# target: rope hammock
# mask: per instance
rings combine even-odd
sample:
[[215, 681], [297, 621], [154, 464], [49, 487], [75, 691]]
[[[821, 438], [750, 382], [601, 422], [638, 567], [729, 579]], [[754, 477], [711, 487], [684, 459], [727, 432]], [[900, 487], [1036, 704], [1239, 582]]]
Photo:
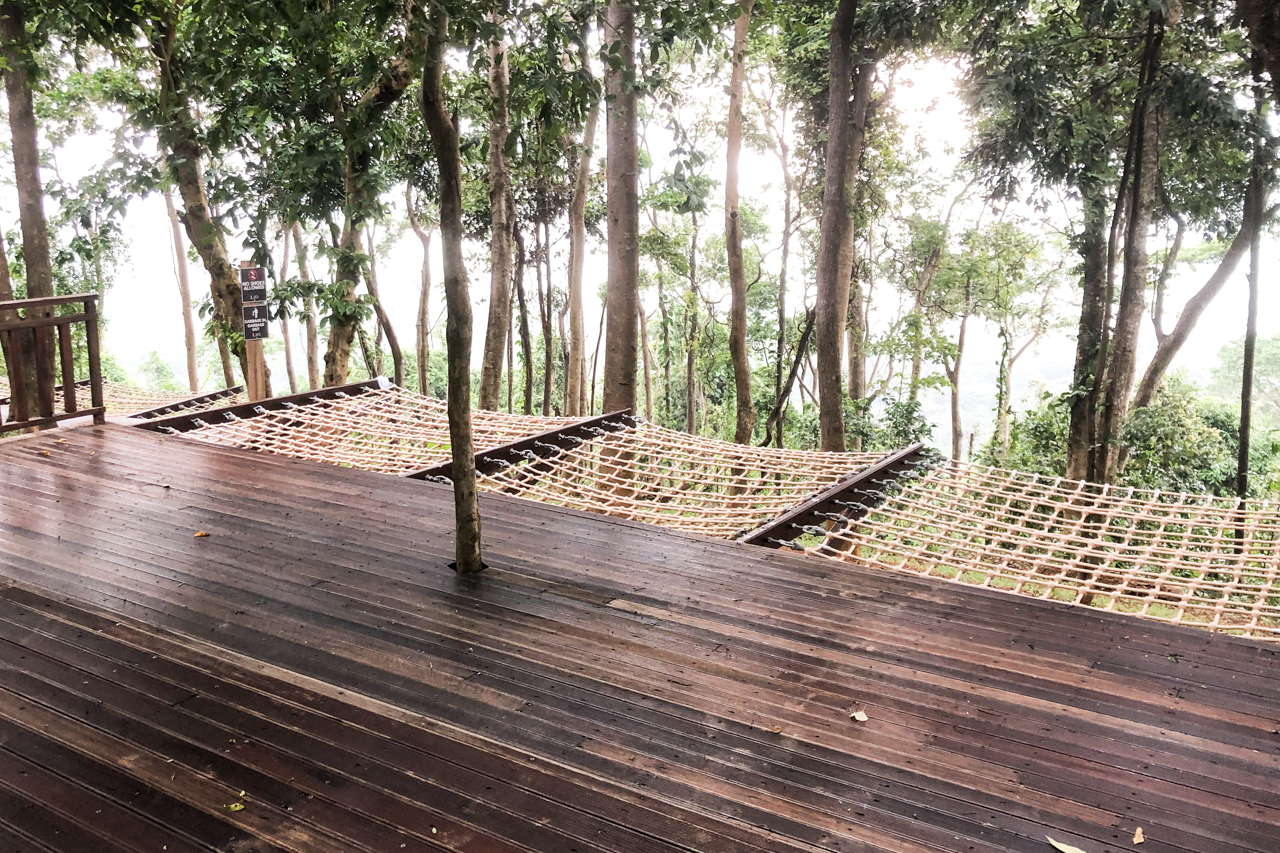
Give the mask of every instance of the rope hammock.
[[798, 543], [808, 553], [831, 559], [932, 576], [993, 589], [1264, 639], [1280, 640], [1280, 505], [1266, 501], [1250, 501], [1112, 487], [961, 463], [949, 463], [918, 479], [907, 481], [866, 517]]
[[[875, 461], [879, 454], [838, 454], [755, 448], [693, 436], [645, 423], [601, 435], [568, 451], [557, 449], [553, 462], [512, 465], [492, 474], [479, 474], [478, 488], [728, 539]], [[184, 435], [207, 442], [285, 455], [396, 475], [447, 461], [451, 457], [446, 408], [442, 402], [393, 386], [387, 390], [370, 389], [338, 399], [320, 400], [247, 418], [204, 425]], [[524, 416], [477, 410], [471, 416], [477, 452], [548, 430], [580, 422], [578, 418]]]
[[[103, 380], [103, 399], [108, 415], [129, 416], [141, 412], [168, 406], [174, 414], [180, 411], [227, 405], [248, 400], [243, 393], [230, 397], [225, 397], [213, 402], [193, 402], [192, 394], [154, 391], [130, 384]], [[82, 406], [87, 406], [90, 392], [88, 385], [84, 383], [76, 388], [76, 400]], [[10, 397], [10, 388], [7, 378], [0, 376], [0, 401]], [[55, 410], [61, 410], [63, 398], [61, 384], [55, 387]]]
[[[789, 544], [817, 557], [927, 575], [1007, 592], [1265, 639], [1280, 640], [1280, 512], [1277, 504], [1109, 487], [973, 465], [928, 463], [910, 478], [872, 493], [881, 504], [855, 523], [834, 520]], [[879, 454], [842, 454], [750, 447], [690, 435], [644, 423], [621, 425], [564, 449], [555, 446], [477, 476], [480, 489], [720, 538], [734, 538], [849, 477], [879, 458]], [[400, 475], [449, 460], [449, 438], [445, 404], [392, 386], [207, 424], [184, 434], [197, 440]], [[579, 421], [573, 418], [534, 417], [475, 411], [472, 426], [478, 452]]]

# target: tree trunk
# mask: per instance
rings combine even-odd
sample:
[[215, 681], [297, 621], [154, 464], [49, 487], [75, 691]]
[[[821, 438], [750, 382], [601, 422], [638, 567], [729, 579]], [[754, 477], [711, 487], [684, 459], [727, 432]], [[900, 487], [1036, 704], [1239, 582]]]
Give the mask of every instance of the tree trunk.
[[1247, 27], [1249, 38], [1259, 58], [1265, 65], [1270, 74], [1274, 99], [1280, 107], [1280, 7], [1275, 4], [1274, 0], [1238, 0], [1237, 5], [1238, 10]]
[[783, 433], [783, 415], [789, 397], [796, 382], [798, 374], [806, 356], [815, 324], [816, 312], [811, 310], [806, 313], [806, 322], [797, 346], [787, 379], [775, 402], [774, 407], [766, 422], [765, 437], [760, 446], [768, 446], [773, 439], [779, 448], [783, 447], [782, 437]]
[[[179, 84], [172, 62], [172, 47], [177, 33], [172, 20], [150, 45], [158, 64], [160, 116], [165, 117], [157, 129], [157, 135], [166, 154], [167, 164], [184, 205], [180, 217], [190, 242], [195, 248], [209, 276], [216, 334], [223, 340], [222, 346], [239, 361], [242, 375], [248, 374], [243, 339], [237, 336], [235, 345], [231, 346], [226, 339], [227, 334], [240, 331], [242, 327], [242, 303], [237, 269], [229, 260], [221, 227], [212, 214], [200, 166], [204, 153], [197, 125], [186, 94]], [[227, 365], [224, 360], [224, 375], [229, 385], [234, 384], [234, 377], [227, 377]]]
[[456, 570], [461, 574], [476, 574], [484, 568], [481, 557], [481, 519], [479, 514], [470, 408], [470, 367], [472, 343], [472, 313], [463, 254], [462, 181], [458, 130], [445, 106], [443, 89], [444, 39], [448, 24], [448, 17], [437, 8], [431, 15], [425, 63], [423, 67], [419, 106], [432, 141], [439, 172], [440, 188], [439, 209], [447, 316], [448, 407], [456, 529]]
[[532, 342], [529, 324], [528, 310], [524, 286], [524, 277], [527, 260], [526, 248], [522, 232], [517, 225], [513, 232], [513, 238], [516, 245], [516, 264], [514, 280], [519, 311], [524, 386], [523, 413], [530, 416], [533, 412], [532, 404], [533, 384], [533, 363]]
[[[574, 185], [569, 210], [569, 255], [568, 288], [569, 326], [568, 355], [566, 367], [565, 414], [569, 416], [584, 416], [585, 335], [583, 309], [583, 282], [586, 252], [585, 206], [590, 185], [590, 171], [599, 106], [598, 100], [589, 109], [584, 126]], [[585, 37], [580, 47], [580, 61], [583, 68], [590, 68]]]
[[735, 23], [726, 143], [725, 219], [726, 248], [731, 294], [731, 307], [729, 349], [734, 375], [736, 407], [734, 442], [741, 444], [750, 443], [755, 421], [755, 412], [752, 400], [752, 379], [747, 347], [747, 286], [743, 254], [741, 225], [739, 219], [739, 167], [743, 130], [743, 91], [748, 32], [754, 0], [744, 0], [739, 7], [740, 11]]
[[848, 342], [848, 386], [847, 391], [849, 399], [856, 402], [862, 400], [866, 393], [864, 341], [865, 333], [863, 318], [864, 312], [863, 290], [855, 274], [851, 277], [849, 305], [847, 318]]
[[[509, 72], [505, 37], [498, 35], [487, 47], [489, 62], [489, 196], [492, 213], [490, 243], [490, 288], [487, 324], [482, 357], [479, 402], [480, 409], [493, 410], [498, 409], [502, 375], [502, 365], [510, 319], [506, 312], [510, 303], [511, 259], [511, 236], [513, 219], [510, 171], [506, 148], [509, 129], [508, 100]], [[504, 24], [498, 16], [491, 16], [491, 22], [500, 28]]]
[[1118, 471], [1121, 431], [1126, 420], [1135, 371], [1139, 329], [1145, 308], [1148, 256], [1147, 243], [1155, 197], [1160, 145], [1160, 113], [1152, 91], [1160, 61], [1160, 49], [1164, 32], [1164, 14], [1157, 10], [1150, 14], [1141, 77], [1131, 125], [1134, 159], [1129, 197], [1121, 293], [1116, 315], [1114, 338], [1100, 417], [1096, 474], [1101, 482], [1112, 483]]
[[[5, 62], [4, 79], [8, 101], [12, 148], [26, 278], [26, 298], [42, 298], [54, 296], [53, 275], [39, 166], [38, 134], [27, 62], [32, 46], [26, 42], [25, 3], [11, 1], [0, 4], [0, 54]], [[37, 351], [34, 335], [24, 332], [20, 337], [27, 367], [24, 377], [10, 377], [13, 382], [23, 381], [27, 389], [27, 399], [35, 402], [39, 417], [53, 416], [53, 396], [50, 388], [41, 393], [36, 378], [39, 371], [50, 377], [54, 376], [54, 352], [49, 342]], [[29, 311], [29, 317], [52, 316], [52, 309]]]
[[692, 224], [692, 233], [689, 252], [689, 294], [686, 306], [686, 431], [691, 434], [696, 434], [696, 399], [695, 376], [699, 326], [698, 322], [699, 314], [698, 308], [699, 296], [697, 285], [697, 251], [699, 224], [696, 211], [691, 214]]
[[224, 381], [224, 388], [230, 388], [236, 385], [233, 363], [230, 347], [225, 336], [219, 331], [215, 331], [215, 337], [219, 353], [220, 363], [222, 368]]
[[189, 391], [193, 394], [199, 393], [200, 384], [197, 353], [197, 343], [185, 246], [183, 241], [180, 222], [173, 200], [172, 192], [166, 188], [163, 194], [167, 213], [170, 220], [177, 278], [181, 300]]
[[416, 328], [416, 352], [419, 394], [431, 395], [430, 374], [430, 293], [431, 287], [430, 256], [431, 232], [423, 227], [415, 212], [411, 184], [406, 183], [406, 199], [408, 215], [411, 227], [422, 244], [423, 256], [420, 278], [420, 289]]
[[1107, 240], [1105, 230], [1105, 202], [1099, 190], [1083, 193], [1084, 219], [1081, 246], [1083, 264], [1081, 317], [1078, 329], [1067, 443], [1067, 477], [1076, 480], [1087, 480], [1090, 475], [1090, 462], [1096, 434], [1095, 386], [1100, 380], [1106, 355], [1101, 349], [1105, 309]]
[[1255, 200], [1265, 192], [1261, 186], [1252, 182], [1245, 197], [1245, 212], [1240, 229], [1214, 272], [1202, 287], [1186, 303], [1173, 330], [1159, 340], [1156, 352], [1143, 375], [1130, 407], [1130, 412], [1150, 405], [1172, 361], [1185, 343], [1200, 318], [1228, 281], [1244, 256], [1249, 253], [1268, 216], [1265, 212], [1259, 211]]
[[541, 412], [544, 417], [551, 415], [551, 402], [554, 383], [554, 368], [550, 283], [548, 279], [544, 292], [544, 274], [543, 260], [550, 255], [546, 230], [538, 223], [534, 224], [537, 237], [535, 254], [536, 280], [539, 313], [543, 342], [543, 366], [544, 370]]
[[639, 235], [638, 156], [635, 39], [636, 20], [634, 0], [610, 0], [605, 15], [605, 76], [607, 135], [607, 185], [608, 277], [606, 304], [606, 330], [603, 382], [603, 410], [607, 412], [626, 409], [634, 411], [637, 400], [637, 315], [639, 299]]
[[370, 233], [367, 250], [369, 260], [365, 279], [367, 288], [372, 297], [379, 324], [392, 355], [394, 383], [399, 387], [404, 387], [404, 368], [403, 355], [398, 341], [398, 337], [382, 304], [378, 287], [376, 259], [376, 250]]
[[[853, 39], [858, 5], [857, 0], [839, 0], [829, 31], [829, 61], [828, 136], [825, 160], [826, 171], [820, 218], [820, 237], [817, 262], [816, 347], [818, 354], [818, 377], [820, 444], [821, 450], [843, 452], [845, 448], [841, 361], [844, 325], [847, 313], [850, 271], [852, 267], [852, 210], [855, 170], [851, 169], [855, 126], [853, 103], [854, 53]], [[869, 85], [869, 74], [859, 74], [859, 85]]]
[[[318, 321], [314, 300], [309, 296], [304, 299], [303, 310], [305, 315], [306, 331], [308, 381], [310, 390], [321, 388], [321, 377], [319, 365]], [[300, 224], [294, 221], [292, 230], [299, 271], [304, 280], [310, 282], [314, 281], [309, 264]]]
[[[292, 342], [287, 314], [282, 312], [280, 321], [285, 358], [286, 372], [291, 394], [297, 394], [299, 390], [294, 366]], [[288, 280], [288, 272], [290, 257], [290, 240], [288, 230], [283, 234], [283, 243], [282, 260], [278, 284]]]
[[643, 361], [645, 400], [645, 419], [651, 422], [653, 418], [652, 354], [650, 349], [647, 322], [648, 318], [641, 305], [639, 311], [640, 343]]
[[[1250, 240], [1250, 267], [1248, 279], [1249, 294], [1244, 345], [1236, 484], [1236, 494], [1242, 499], [1247, 498], [1249, 493], [1249, 466], [1251, 435], [1253, 380], [1257, 333], [1261, 240], [1261, 228], [1254, 228]], [[1261, 172], [1259, 164], [1255, 162], [1252, 183], [1256, 189], [1252, 215], [1260, 216], [1261, 200]]]

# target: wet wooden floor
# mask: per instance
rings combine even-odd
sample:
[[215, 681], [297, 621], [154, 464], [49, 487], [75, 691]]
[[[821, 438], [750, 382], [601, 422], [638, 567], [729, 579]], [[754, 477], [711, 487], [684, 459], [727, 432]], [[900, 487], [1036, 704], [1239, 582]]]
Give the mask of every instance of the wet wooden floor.
[[1052, 853], [1047, 837], [1092, 853], [1276, 853], [1280, 844], [1280, 664], [1274, 646], [686, 535], [491, 495], [482, 496], [489, 572], [470, 584], [450, 572], [452, 497], [442, 486], [209, 446], [111, 424], [57, 431], [0, 443], [0, 851], [14, 851], [538, 851], [911, 851]]

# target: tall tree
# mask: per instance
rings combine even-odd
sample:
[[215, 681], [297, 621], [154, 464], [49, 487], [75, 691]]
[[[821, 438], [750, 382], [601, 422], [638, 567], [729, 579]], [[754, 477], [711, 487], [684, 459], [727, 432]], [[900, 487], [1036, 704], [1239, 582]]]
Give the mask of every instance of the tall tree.
[[491, 277], [486, 334], [484, 339], [479, 396], [479, 408], [497, 410], [501, 385], [502, 363], [511, 318], [508, 313], [510, 303], [512, 230], [514, 223], [509, 159], [507, 153], [509, 129], [509, 109], [508, 105], [509, 73], [506, 38], [502, 30], [505, 22], [496, 14], [490, 18], [495, 31], [488, 44], [489, 146], [489, 198], [492, 215], [490, 237], [490, 269]]
[[735, 22], [732, 52], [726, 142], [725, 221], [726, 249], [731, 291], [731, 311], [729, 344], [735, 382], [735, 421], [734, 442], [741, 444], [750, 444], [755, 422], [755, 412], [752, 400], [752, 377], [747, 345], [747, 284], [743, 258], [742, 229], [739, 219], [739, 165], [743, 133], [743, 96], [748, 37], [754, 0], [740, 0], [740, 12]]
[[[8, 102], [8, 110], [26, 277], [26, 294], [29, 299], [54, 296], [53, 271], [49, 246], [48, 227], [44, 211], [44, 190], [41, 182], [39, 144], [32, 89], [34, 46], [28, 37], [26, 3], [15, 0], [0, 3], [0, 56], [4, 61], [4, 80]], [[38, 352], [33, 335], [21, 335], [26, 377], [14, 377], [15, 381], [25, 381], [28, 400], [37, 400], [40, 417], [52, 416], [52, 395], [38, 395], [35, 378], [38, 363], [46, 375], [53, 376], [53, 351], [48, 345]], [[47, 311], [37, 311], [34, 316], [52, 314]]]
[[604, 369], [603, 378], [603, 411], [634, 410], [637, 402], [637, 351], [639, 284], [639, 226], [637, 106], [635, 49], [636, 31], [636, 11], [634, 0], [610, 0], [605, 15], [604, 38], [607, 154], [606, 171], [607, 198], [608, 267]]
[[820, 221], [820, 238], [817, 262], [817, 288], [815, 342], [818, 358], [818, 382], [820, 446], [822, 450], [844, 452], [845, 446], [841, 358], [852, 265], [852, 227], [851, 208], [854, 195], [853, 177], [850, 160], [854, 150], [855, 117], [852, 103], [856, 52], [853, 40], [858, 8], [858, 0], [839, 0], [829, 31], [828, 137], [825, 160], [825, 179]]
[[183, 241], [180, 223], [171, 190], [165, 189], [163, 196], [171, 226], [175, 268], [179, 289], [184, 328], [184, 338], [189, 390], [194, 394], [199, 392], [200, 384], [197, 357], [197, 345], [187, 262], [186, 251]]
[[[564, 402], [564, 411], [567, 416], [582, 416], [586, 414], [585, 362], [585, 338], [583, 308], [583, 283], [586, 253], [586, 231], [585, 212], [590, 185], [591, 163], [594, 153], [594, 141], [599, 112], [599, 98], [593, 98], [586, 117], [578, 153], [578, 159], [569, 211], [569, 260], [567, 296], [569, 313], [569, 333]], [[579, 64], [589, 73], [590, 66], [585, 30], [579, 48]]]
[[422, 71], [419, 106], [433, 144], [439, 175], [439, 212], [447, 311], [446, 330], [449, 420], [456, 535], [456, 570], [461, 574], [476, 574], [485, 568], [481, 558], [481, 522], [479, 513], [471, 419], [470, 367], [472, 343], [472, 313], [463, 250], [461, 155], [458, 130], [446, 104], [444, 86], [444, 51], [449, 29], [449, 16], [438, 6], [432, 11], [427, 29], [426, 56]]

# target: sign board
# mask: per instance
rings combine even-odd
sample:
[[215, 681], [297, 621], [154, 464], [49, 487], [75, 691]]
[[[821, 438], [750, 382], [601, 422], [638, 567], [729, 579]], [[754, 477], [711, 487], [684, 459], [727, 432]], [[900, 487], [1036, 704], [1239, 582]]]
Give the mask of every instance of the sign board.
[[243, 316], [244, 336], [246, 340], [262, 340], [269, 336], [268, 324], [269, 316], [267, 305], [244, 305], [242, 309]]
[[246, 267], [240, 269], [240, 276], [242, 300], [245, 303], [258, 303], [267, 301], [267, 277], [266, 270], [261, 267]]

